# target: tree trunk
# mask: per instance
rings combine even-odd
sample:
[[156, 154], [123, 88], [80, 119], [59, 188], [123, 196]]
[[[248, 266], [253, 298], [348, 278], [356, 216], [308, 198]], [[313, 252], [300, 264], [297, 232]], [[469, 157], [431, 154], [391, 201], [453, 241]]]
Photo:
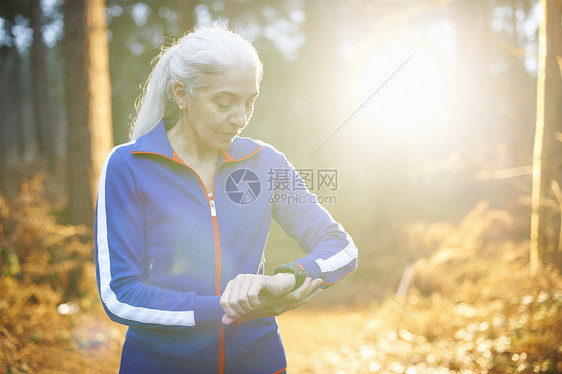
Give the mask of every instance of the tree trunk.
[[469, 77], [469, 79], [464, 78], [456, 81], [457, 99], [454, 109], [458, 120], [464, 124], [459, 128], [457, 135], [460, 139], [484, 132], [494, 140], [503, 138], [503, 132], [493, 126], [489, 118], [491, 100], [488, 96], [491, 81], [489, 75], [490, 48], [489, 43], [490, 37], [486, 19], [488, 18], [487, 0], [462, 0], [452, 3], [456, 32], [456, 40], [457, 50], [456, 54], [457, 62], [456, 74], [460, 77]]
[[52, 145], [50, 141], [49, 117], [48, 108], [48, 97], [49, 95], [46, 64], [45, 46], [42, 39], [41, 28], [43, 24], [42, 18], [43, 18], [40, 4], [40, 0], [33, 0], [30, 2], [31, 10], [31, 27], [33, 31], [33, 41], [30, 52], [32, 77], [31, 82], [34, 131], [39, 156], [48, 158], [49, 166], [52, 170], [53, 165], [52, 150]]
[[67, 134], [68, 186], [69, 199], [68, 214], [71, 223], [91, 225], [93, 222], [98, 180], [103, 162], [113, 143], [111, 119], [111, 111], [108, 48], [105, 12], [105, 0], [67, 0], [64, 5], [65, 32], [64, 45], [65, 79], [68, 130]]
[[338, 54], [337, 47], [338, 12], [343, 3], [341, 1], [325, 2], [321, 0], [312, 0], [304, 2], [304, 9], [306, 17], [302, 26], [305, 37], [305, 44], [299, 52], [298, 69], [293, 94], [301, 103], [305, 103], [303, 115], [304, 122], [311, 125], [298, 130], [303, 139], [312, 139], [311, 146], [302, 150], [301, 157], [293, 157], [297, 161], [302, 158], [307, 161], [313, 157], [321, 160], [335, 144], [324, 143], [333, 133], [339, 124], [334, 120], [340, 116], [334, 104], [334, 94], [340, 91], [337, 84], [338, 74], [333, 73], [341, 70], [341, 61]]
[[555, 141], [555, 132], [562, 132], [562, 94], [561, 75], [557, 60], [562, 54], [562, 31], [560, 26], [562, 2], [558, 0], [541, 0], [543, 8], [543, 19], [539, 29], [539, 61], [537, 83], [537, 101], [536, 128], [533, 155], [533, 184], [532, 188], [531, 239], [530, 264], [532, 271], [536, 271], [539, 263], [557, 262], [556, 244], [560, 229], [556, 223], [555, 217], [557, 206], [552, 187], [554, 180], [558, 185], [562, 185], [561, 164], [562, 147], [560, 142]]
[[10, 109], [13, 113], [13, 120], [15, 125], [16, 139], [18, 154], [20, 160], [25, 160], [27, 154], [32, 151], [25, 148], [29, 146], [29, 142], [26, 142], [25, 135], [25, 127], [23, 115], [23, 93], [21, 73], [21, 67], [22, 59], [15, 46], [12, 51], [12, 62], [13, 66], [11, 78], [13, 86], [11, 89], [12, 98], [11, 99], [12, 105]]
[[25, 152], [24, 145], [24, 123], [22, 114], [23, 110], [22, 82], [20, 74], [20, 66], [22, 59], [16, 47], [1, 46], [0, 51], [0, 113], [1, 117], [0, 128], [0, 186], [9, 181], [7, 180], [6, 169], [12, 159], [16, 159], [23, 160]]
[[10, 115], [6, 104], [7, 98], [7, 86], [6, 81], [8, 75], [6, 71], [7, 47], [1, 45], [0, 50], [0, 110], [2, 122], [0, 124], [0, 188], [4, 185], [6, 172], [7, 145], [6, 136], [6, 129], [10, 120]]

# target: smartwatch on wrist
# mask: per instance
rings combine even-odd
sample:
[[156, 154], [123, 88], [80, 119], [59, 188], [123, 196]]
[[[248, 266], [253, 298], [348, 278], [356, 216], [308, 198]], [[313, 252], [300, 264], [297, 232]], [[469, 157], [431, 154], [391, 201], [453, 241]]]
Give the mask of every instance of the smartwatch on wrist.
[[281, 265], [275, 268], [274, 274], [283, 273], [289, 273], [295, 275], [295, 285], [292, 291], [300, 287], [304, 282], [307, 276], [306, 272], [302, 266], [295, 262], [292, 262], [287, 264]]

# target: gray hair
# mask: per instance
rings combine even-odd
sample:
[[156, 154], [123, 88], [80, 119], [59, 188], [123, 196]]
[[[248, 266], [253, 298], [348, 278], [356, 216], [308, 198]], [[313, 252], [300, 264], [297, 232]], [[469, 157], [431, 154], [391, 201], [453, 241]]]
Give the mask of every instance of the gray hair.
[[259, 82], [263, 71], [263, 67], [257, 52], [251, 44], [236, 33], [220, 28], [203, 28], [187, 34], [182, 37], [170, 46], [162, 48], [161, 52], [154, 60], [158, 60], [144, 86], [143, 93], [139, 99], [137, 107], [137, 115], [132, 126], [131, 139], [133, 140], [151, 131], [162, 119], [174, 124], [179, 119], [180, 111], [175, 102], [173, 94], [173, 86], [175, 82], [181, 82], [185, 87], [187, 92], [192, 98], [196, 98], [199, 90], [204, 87], [209, 77], [223, 72], [234, 66], [242, 65], [254, 68]]

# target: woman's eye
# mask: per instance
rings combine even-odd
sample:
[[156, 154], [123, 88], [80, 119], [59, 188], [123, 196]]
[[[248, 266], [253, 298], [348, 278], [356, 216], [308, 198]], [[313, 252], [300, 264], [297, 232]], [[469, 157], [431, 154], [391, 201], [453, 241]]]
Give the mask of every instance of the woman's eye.
[[229, 103], [225, 103], [217, 102], [217, 107], [218, 105], [219, 109], [225, 110], [229, 108], [232, 105]]

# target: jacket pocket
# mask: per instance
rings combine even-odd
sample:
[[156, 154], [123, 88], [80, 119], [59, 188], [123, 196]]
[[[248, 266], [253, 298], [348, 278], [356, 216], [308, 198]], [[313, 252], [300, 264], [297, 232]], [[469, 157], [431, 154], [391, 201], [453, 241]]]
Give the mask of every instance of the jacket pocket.
[[150, 256], [146, 258], [145, 263], [145, 272], [147, 277], [150, 276], [153, 271], [156, 262], [156, 258], [152, 256]]

